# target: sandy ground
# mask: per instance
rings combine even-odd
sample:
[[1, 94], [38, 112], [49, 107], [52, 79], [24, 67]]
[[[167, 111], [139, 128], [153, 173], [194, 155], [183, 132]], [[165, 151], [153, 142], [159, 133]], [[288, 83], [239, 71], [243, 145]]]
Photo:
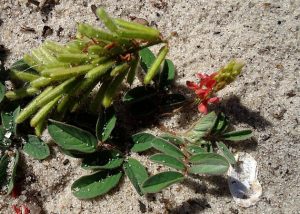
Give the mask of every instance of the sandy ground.
[[[299, 117], [300, 107], [299, 90], [300, 40], [299, 36], [300, 20], [300, 0], [249, 1], [230, 0], [203, 0], [177, 1], [151, 0], [145, 1], [133, 0], [71, 1], [61, 0], [57, 5], [40, 11], [33, 3], [26, 7], [26, 1], [0, 0], [0, 43], [10, 50], [10, 54], [4, 65], [8, 66], [32, 48], [38, 46], [45, 38], [63, 42], [68, 40], [74, 35], [76, 22], [98, 23], [95, 16], [91, 11], [91, 5], [102, 6], [113, 16], [128, 19], [129, 15], [144, 18], [159, 29], [167, 36], [175, 30], [179, 35], [171, 40], [171, 50], [168, 57], [175, 62], [178, 73], [178, 85], [184, 85], [186, 80], [193, 80], [195, 72], [213, 72], [232, 58], [242, 58], [247, 65], [239, 79], [220, 93], [224, 99], [219, 108], [223, 109], [238, 128], [247, 127], [253, 130], [255, 139], [247, 143], [242, 143], [235, 150], [250, 152], [258, 160], [259, 170], [259, 179], [263, 188], [263, 194], [260, 201], [255, 206], [245, 209], [238, 207], [230, 195], [225, 178], [213, 177], [196, 177], [187, 181], [180, 185], [175, 185], [161, 193], [147, 197], [139, 197], [126, 179], [115, 191], [103, 197], [89, 201], [81, 201], [72, 196], [70, 189], [72, 182], [86, 172], [81, 169], [77, 160], [64, 156], [54, 149], [51, 159], [40, 162], [24, 156], [26, 179], [25, 190], [20, 200], [36, 204], [46, 213], [215, 213], [250, 213], [295, 214], [300, 212], [299, 145]], [[174, 130], [185, 129], [188, 122], [200, 116], [194, 112], [186, 112], [171, 118], [171, 122], [165, 122]], [[8, 198], [0, 198], [0, 213], [12, 213], [11, 204], [18, 202]], [[34, 28], [35, 32], [24, 32], [24, 27]], [[46, 25], [54, 31], [49, 30], [43, 34]]]

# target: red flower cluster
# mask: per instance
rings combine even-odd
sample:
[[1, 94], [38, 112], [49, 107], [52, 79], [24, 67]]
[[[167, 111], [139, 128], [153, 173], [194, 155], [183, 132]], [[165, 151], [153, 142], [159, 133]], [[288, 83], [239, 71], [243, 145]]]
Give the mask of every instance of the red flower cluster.
[[214, 87], [215, 86], [217, 82], [214, 78], [218, 73], [216, 72], [210, 75], [199, 73], [195, 75], [200, 79], [200, 80], [199, 84], [196, 83], [191, 81], [187, 81], [186, 84], [191, 90], [195, 91], [195, 93], [199, 99], [200, 101], [198, 108], [199, 112], [206, 114], [207, 114], [208, 110], [207, 106], [208, 106], [209, 103], [215, 103], [219, 102], [220, 99], [217, 97], [213, 97]]

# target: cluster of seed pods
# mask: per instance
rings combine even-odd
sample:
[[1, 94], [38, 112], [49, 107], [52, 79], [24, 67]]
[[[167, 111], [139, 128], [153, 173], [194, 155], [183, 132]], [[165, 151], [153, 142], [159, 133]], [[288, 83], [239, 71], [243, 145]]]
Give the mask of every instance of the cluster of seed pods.
[[66, 113], [75, 111], [93, 89], [100, 83], [100, 86], [93, 100], [90, 104], [91, 110], [97, 110], [100, 105], [106, 108], [110, 106], [123, 80], [127, 80], [128, 84], [132, 84], [136, 75], [136, 72], [139, 61], [139, 50], [157, 44], [164, 43], [155, 61], [149, 69], [144, 79], [144, 84], [149, 84], [155, 75], [158, 73], [160, 65], [168, 52], [168, 47], [167, 42], [162, 39], [159, 31], [150, 27], [120, 19], [112, 19], [103, 9], [99, 8], [96, 12], [109, 31], [105, 31], [101, 29], [97, 29], [87, 24], [82, 23], [78, 24], [78, 32], [75, 39], [64, 45], [55, 42], [47, 41], [38, 48], [33, 50], [30, 54], [25, 54], [23, 60], [32, 68], [38, 72], [32, 73], [21, 71], [12, 74], [17, 78], [28, 83], [26, 87], [12, 91], [6, 92], [6, 97], [12, 100], [19, 99], [28, 96], [36, 96], [20, 113], [16, 119], [16, 123], [21, 123], [31, 117], [30, 125], [35, 128], [36, 134], [40, 135], [46, 124], [47, 118], [50, 113], [54, 112], [62, 118]]

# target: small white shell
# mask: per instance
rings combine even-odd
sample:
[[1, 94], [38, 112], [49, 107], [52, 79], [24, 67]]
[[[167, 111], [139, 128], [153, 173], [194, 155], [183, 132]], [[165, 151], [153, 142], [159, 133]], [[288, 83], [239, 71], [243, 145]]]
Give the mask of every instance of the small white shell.
[[244, 207], [249, 207], [257, 203], [262, 193], [262, 188], [257, 178], [257, 163], [253, 157], [249, 153], [240, 152], [235, 155], [235, 160], [236, 158], [237, 163], [234, 167], [230, 167], [227, 174], [228, 176], [228, 183], [230, 191], [234, 199], [239, 206]]

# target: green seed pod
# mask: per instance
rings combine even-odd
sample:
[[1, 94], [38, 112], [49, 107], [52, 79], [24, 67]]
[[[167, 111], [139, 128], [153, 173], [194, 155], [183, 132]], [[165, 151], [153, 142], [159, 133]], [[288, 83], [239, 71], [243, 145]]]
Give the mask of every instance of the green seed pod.
[[165, 58], [169, 50], [170, 49], [166, 46], [162, 47], [157, 57], [149, 69], [144, 79], [144, 84], [149, 84], [150, 82], [155, 76], [159, 71], [160, 66], [163, 61]]
[[78, 26], [78, 31], [89, 38], [93, 39], [93, 38], [97, 39], [101, 41], [106, 41], [115, 42], [122, 45], [123, 44], [128, 44], [131, 42], [126, 39], [120, 37], [106, 32], [99, 29], [96, 29], [92, 27], [93, 26], [87, 24], [79, 23]]
[[98, 45], [91, 45], [93, 46], [89, 46], [88, 51], [88, 53], [95, 55], [103, 56], [108, 54], [108, 52], [105, 48]]
[[38, 93], [39, 91], [39, 90], [35, 88], [30, 87], [28, 88], [23, 88], [12, 91], [10, 91], [6, 92], [5, 96], [10, 100], [14, 100], [21, 99], [28, 96], [32, 96]]
[[100, 66], [99, 65], [104, 63], [104, 62], [108, 61], [109, 57], [100, 57], [98, 58], [93, 60], [91, 63], [92, 64], [96, 66]]
[[[45, 65], [45, 69], [57, 68], [62, 67], [66, 68], [71, 67], [70, 63], [65, 63], [56, 61], [58, 62], [54, 63], [50, 63]], [[42, 73], [44, 71], [43, 69]]]
[[49, 102], [56, 98], [57, 97], [65, 93], [68, 93], [73, 87], [77, 82], [78, 81], [77, 79], [73, 77], [74, 78], [69, 79], [65, 81], [59, 85], [57, 86], [46, 95], [44, 97], [37, 101], [36, 105], [39, 107], [41, 107], [45, 105]]
[[127, 30], [125, 29], [120, 29], [118, 35], [123, 38], [132, 39], [140, 39], [150, 41], [161, 39], [156, 35], [153, 35], [151, 32], [145, 31]]
[[[63, 68], [49, 69], [47, 74], [49, 74], [49, 77], [54, 80], [60, 80], [67, 79], [73, 77], [75, 77], [86, 74], [87, 72], [93, 68], [94, 68], [94, 65], [93, 65], [89, 64], [91, 65], [86, 65], [78, 66], [70, 68]], [[44, 75], [44, 72], [41, 73]]]
[[52, 51], [57, 54], [66, 52], [65, 46], [62, 45], [58, 43], [51, 41], [45, 41], [43, 45], [48, 49]]
[[130, 30], [136, 31], [139, 32], [143, 32], [149, 35], [154, 38], [159, 38], [160, 36], [160, 32], [157, 30], [153, 28], [142, 25], [137, 23], [131, 22], [126, 21], [121, 19], [114, 19], [115, 23], [119, 26], [125, 29]]
[[35, 127], [41, 122], [45, 119], [50, 112], [57, 103], [61, 96], [58, 96], [58, 97], [48, 103], [41, 108], [35, 115], [31, 120], [30, 123], [31, 127]]
[[69, 54], [59, 54], [57, 58], [60, 62], [68, 63], [72, 63], [72, 64], [85, 62], [90, 61], [96, 58], [98, 58], [98, 56], [96, 55], [80, 54], [76, 53], [76, 54], [67, 53]]
[[111, 104], [113, 100], [114, 96], [117, 92], [121, 84], [127, 73], [126, 71], [122, 73], [121, 73], [117, 76], [114, 79], [109, 86], [105, 92], [102, 102], [102, 105], [106, 108], [108, 108]]
[[122, 63], [122, 64], [115, 66], [112, 70], [110, 74], [110, 76], [115, 76], [119, 74], [120, 73], [121, 73], [129, 68], [129, 67], [128, 63]]
[[51, 63], [43, 54], [39, 48], [32, 50], [32, 52], [31, 53], [33, 58], [39, 63], [44, 65], [45, 64]]
[[36, 105], [38, 101], [50, 92], [53, 88], [52, 86], [51, 86], [47, 88], [24, 108], [17, 117], [15, 121], [16, 124], [22, 123], [24, 121], [34, 113], [38, 110], [38, 106]]
[[111, 41], [117, 41], [117, 37], [113, 35], [103, 31], [99, 29], [96, 29], [90, 25], [81, 23], [79, 23], [78, 26], [78, 31], [83, 35], [87, 36], [89, 38], [95, 38], [100, 40]]
[[39, 76], [35, 74], [29, 73], [30, 72], [15, 71], [13, 68], [10, 72], [10, 77], [13, 79], [18, 79], [26, 82], [29, 81], [29, 82], [34, 80], [38, 78], [39, 78]]
[[58, 105], [57, 106], [57, 111], [58, 113], [62, 113], [66, 111], [68, 106], [68, 102], [69, 104], [70, 102], [71, 97], [70, 94], [67, 94], [63, 96], [60, 101]]
[[37, 124], [35, 128], [35, 132], [36, 136], [40, 137], [41, 136], [44, 129], [45, 129], [46, 123], [45, 119], [43, 120], [42, 120]]
[[105, 11], [103, 8], [98, 8], [96, 11], [97, 16], [102, 20], [104, 24], [111, 32], [116, 33], [118, 32], [118, 29], [114, 22]]
[[35, 88], [40, 88], [48, 85], [52, 82], [54, 81], [49, 78], [45, 77], [40, 77], [36, 79], [31, 82], [30, 85]]
[[39, 72], [43, 70], [44, 68], [40, 62], [36, 60], [31, 56], [29, 54], [25, 54], [23, 57], [24, 62], [33, 68], [37, 71]]
[[107, 89], [110, 85], [111, 81], [110, 79], [105, 81], [101, 84], [101, 85], [99, 89], [90, 106], [90, 110], [95, 113], [96, 113], [99, 108], [100, 107], [104, 96], [106, 91], [107, 91]]
[[111, 61], [105, 62], [105, 63], [94, 68], [88, 72], [85, 76], [85, 78], [93, 79], [97, 79], [98, 78], [107, 72], [115, 63], [115, 61], [109, 60]]
[[50, 63], [54, 63], [58, 62], [51, 51], [46, 48], [45, 46], [41, 46], [39, 49], [44, 58]]

